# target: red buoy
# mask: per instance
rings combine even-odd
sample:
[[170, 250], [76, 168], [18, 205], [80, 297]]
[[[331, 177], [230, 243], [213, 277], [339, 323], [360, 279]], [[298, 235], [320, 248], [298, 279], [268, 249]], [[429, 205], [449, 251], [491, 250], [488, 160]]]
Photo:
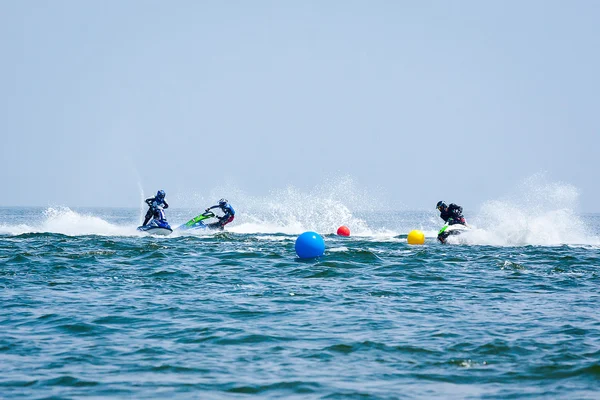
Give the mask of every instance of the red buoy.
[[337, 235], [342, 236], [350, 236], [350, 229], [346, 226], [340, 226], [337, 231]]

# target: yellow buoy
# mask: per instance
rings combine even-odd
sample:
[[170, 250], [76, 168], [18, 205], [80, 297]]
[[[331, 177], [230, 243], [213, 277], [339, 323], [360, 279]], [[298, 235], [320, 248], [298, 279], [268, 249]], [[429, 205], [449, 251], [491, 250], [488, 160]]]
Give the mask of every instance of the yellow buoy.
[[423, 232], [419, 230], [413, 230], [408, 234], [407, 239], [408, 244], [415, 245], [420, 245], [424, 244], [425, 240], [425, 236]]

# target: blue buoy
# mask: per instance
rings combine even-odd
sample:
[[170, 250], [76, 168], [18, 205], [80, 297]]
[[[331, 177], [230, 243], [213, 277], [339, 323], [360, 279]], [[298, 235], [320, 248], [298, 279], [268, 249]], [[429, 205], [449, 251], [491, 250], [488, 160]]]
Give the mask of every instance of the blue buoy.
[[295, 249], [298, 257], [303, 258], [314, 258], [324, 255], [325, 245], [323, 238], [315, 232], [309, 231], [301, 234], [296, 240], [295, 245]]

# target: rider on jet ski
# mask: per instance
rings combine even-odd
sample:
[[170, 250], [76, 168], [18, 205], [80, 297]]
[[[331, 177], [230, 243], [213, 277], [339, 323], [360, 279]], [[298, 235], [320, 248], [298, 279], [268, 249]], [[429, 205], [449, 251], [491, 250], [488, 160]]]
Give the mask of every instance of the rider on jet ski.
[[147, 212], [142, 226], [145, 226], [153, 216], [158, 219], [160, 215], [158, 208], [162, 205], [163, 209], [167, 209], [168, 205], [165, 199], [166, 194], [164, 190], [159, 190], [155, 197], [149, 198], [145, 200], [150, 209]]
[[228, 204], [228, 200], [223, 198], [219, 200], [218, 204], [213, 206], [206, 209], [205, 212], [209, 212], [210, 210], [215, 208], [219, 208], [223, 211], [224, 215], [220, 217], [217, 216], [218, 222], [213, 223], [208, 225], [208, 227], [213, 228], [223, 229], [225, 225], [233, 221], [235, 213], [235, 211], [232, 206]]
[[463, 210], [462, 207], [452, 203], [448, 206], [445, 202], [439, 201], [435, 207], [440, 211], [440, 217], [449, 225], [459, 224], [467, 226], [466, 221], [462, 213]]

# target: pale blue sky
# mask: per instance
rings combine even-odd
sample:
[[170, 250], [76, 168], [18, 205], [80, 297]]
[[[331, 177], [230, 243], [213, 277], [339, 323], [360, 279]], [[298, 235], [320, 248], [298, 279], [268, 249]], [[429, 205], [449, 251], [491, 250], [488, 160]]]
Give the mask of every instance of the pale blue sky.
[[551, 179], [572, 184], [581, 190], [582, 211], [600, 211], [597, 158], [600, 144], [600, 1], [417, 1], [242, 1], [220, 2], [184, 1], [0, 1], [0, 130], [2, 137], [0, 156], [1, 205], [138, 206], [138, 181], [148, 193], [162, 187], [171, 195], [208, 191], [223, 182], [256, 196], [290, 185], [308, 189], [323, 183], [325, 177], [351, 176], [359, 187], [385, 192], [387, 207], [430, 208], [441, 198], [471, 207], [506, 194], [531, 174], [546, 170]]

